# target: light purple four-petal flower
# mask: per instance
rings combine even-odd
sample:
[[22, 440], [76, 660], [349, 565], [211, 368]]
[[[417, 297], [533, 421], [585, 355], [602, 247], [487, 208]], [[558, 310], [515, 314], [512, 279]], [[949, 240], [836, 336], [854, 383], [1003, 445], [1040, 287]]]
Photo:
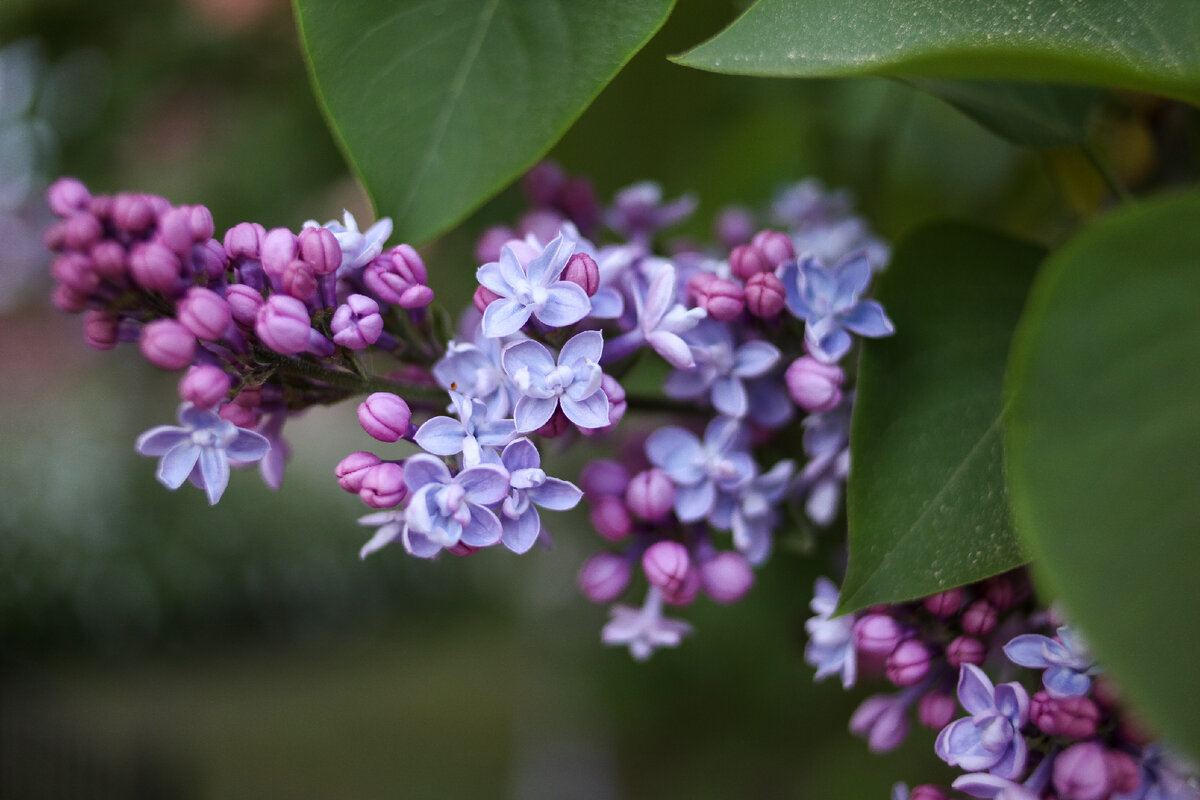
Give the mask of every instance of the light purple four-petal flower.
[[1099, 672], [1081, 636], [1068, 627], [1064, 626], [1057, 629], [1058, 640], [1036, 634], [1026, 634], [1015, 637], [1003, 647], [1007, 657], [1016, 664], [1030, 668], [1043, 669], [1043, 686], [1052, 697], [1086, 696], [1091, 686], [1091, 675]]
[[535, 506], [556, 510], [567, 510], [576, 506], [582, 496], [582, 491], [568, 481], [547, 476], [540, 463], [540, 455], [532, 442], [527, 438], [520, 438], [509, 444], [500, 455], [500, 460], [510, 477], [510, 491], [501, 506], [500, 520], [503, 528], [502, 541], [513, 552], [521, 554], [529, 550], [537, 539], [541, 528], [540, 518]]
[[1014, 682], [994, 686], [985, 673], [975, 665], [967, 663], [962, 666], [958, 688], [959, 701], [971, 716], [958, 719], [943, 729], [935, 741], [935, 750], [938, 756], [951, 765], [973, 772], [986, 770], [1001, 778], [1013, 780], [1024, 770], [1027, 754], [1026, 742], [1020, 731], [1029, 719], [1029, 696], [1021, 684]]
[[850, 349], [852, 341], [848, 331], [870, 337], [886, 336], [894, 332], [894, 327], [877, 301], [859, 299], [871, 280], [872, 270], [865, 253], [858, 252], [848, 256], [831, 268], [825, 266], [810, 254], [784, 265], [780, 277], [785, 286], [787, 307], [793, 315], [806, 321], [805, 342], [814, 357], [826, 363], [836, 362]]
[[583, 331], [564, 343], [556, 361], [549, 348], [533, 340], [524, 340], [509, 345], [502, 353], [502, 364], [521, 396], [516, 402], [514, 412], [517, 431], [523, 433], [535, 431], [547, 423], [559, 405], [567, 418], [581, 428], [594, 429], [609, 425], [610, 402], [601, 387], [603, 375], [599, 362], [604, 346], [602, 335], [597, 331]]
[[460, 542], [473, 547], [491, 546], [501, 539], [502, 526], [494, 512], [487, 507], [500, 502], [509, 492], [509, 477], [503, 467], [492, 464], [480, 464], [453, 475], [443, 461], [430, 455], [418, 454], [406, 460], [404, 466], [404, 480], [412, 494], [406, 512], [401, 539], [406, 551], [417, 557], [430, 558], [445, 548], [452, 547]]
[[517, 333], [532, 316], [549, 327], [558, 328], [570, 325], [584, 318], [591, 308], [587, 293], [577, 284], [559, 279], [574, 251], [574, 242], [560, 234], [551, 241], [540, 254], [523, 266], [512, 246], [504, 245], [498, 262], [487, 263], [477, 270], [477, 279], [482, 286], [500, 296], [486, 307], [481, 324], [483, 336], [497, 338]]

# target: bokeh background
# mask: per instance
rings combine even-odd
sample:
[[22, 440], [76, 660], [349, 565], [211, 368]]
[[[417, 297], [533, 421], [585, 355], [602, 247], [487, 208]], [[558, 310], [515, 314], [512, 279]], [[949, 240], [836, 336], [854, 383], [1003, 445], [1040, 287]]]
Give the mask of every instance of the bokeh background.
[[[5, 0], [0, 6], [0, 540], [0, 797], [249, 798], [535, 797], [886, 798], [893, 781], [945, 780], [925, 731], [888, 757], [875, 757], [845, 729], [850, 713], [869, 689], [846, 693], [833, 683], [815, 686], [803, 658], [803, 626], [814, 577], [834, 569], [841, 531], [827, 532], [813, 554], [782, 547], [747, 600], [730, 609], [702, 602], [686, 612], [697, 634], [644, 665], [598, 642], [605, 614], [574, 590], [575, 569], [599, 542], [580, 513], [555, 520], [556, 547], [517, 559], [502, 551], [418, 563], [394, 548], [360, 562], [362, 505], [336, 489], [331, 470], [344, 453], [372, 446], [348, 407], [317, 410], [288, 426], [295, 452], [282, 492], [268, 492], [253, 473], [237, 473], [221, 505], [210, 509], [197, 491], [165, 492], [153, 479], [154, 462], [132, 453], [137, 433], [174, 417], [174, 379], [149, 368], [131, 349], [99, 354], [83, 345], [80, 321], [49, 307], [41, 193], [55, 174], [75, 174], [97, 191], [144, 190], [211, 207], [220, 231], [244, 219], [274, 226], [338, 217], [344, 207], [371, 217], [313, 102], [288, 5], [284, 0]], [[655, 178], [673, 195], [694, 190], [703, 203], [686, 234], [706, 237], [713, 212], [730, 201], [761, 207], [781, 186], [809, 175], [850, 190], [877, 230], [893, 239], [925, 220], [948, 215], [980, 220], [1049, 241], [1099, 199], [1098, 183], [1071, 154], [1019, 152], [952, 110], [895, 82], [800, 82], [724, 77], [685, 70], [664, 59], [715, 33], [742, 8], [728, 0], [686, 0], [659, 35], [598, 99], [551, 154], [571, 172], [591, 175], [602, 198], [636, 180]], [[434, 288], [451, 309], [467, 300], [473, 238], [489, 224], [510, 221], [521, 210], [520, 190], [510, 188], [452, 234], [424, 249]], [[1106, 130], [1121, 169], [1131, 181], [1152, 172], [1163, 129], [1128, 98], [1106, 110]], [[599, 451], [577, 447], [563, 461], [572, 469]]]

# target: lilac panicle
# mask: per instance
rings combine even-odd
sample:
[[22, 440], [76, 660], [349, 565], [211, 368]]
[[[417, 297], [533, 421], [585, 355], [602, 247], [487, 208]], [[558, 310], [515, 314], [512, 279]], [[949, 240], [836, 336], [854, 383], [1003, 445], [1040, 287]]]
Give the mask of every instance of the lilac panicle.
[[813, 356], [824, 363], [836, 363], [850, 348], [852, 341], [848, 331], [871, 337], [887, 336], [894, 332], [894, 327], [879, 304], [872, 300], [862, 300], [859, 296], [866, 289], [871, 277], [871, 268], [865, 254], [856, 252], [831, 268], [826, 267], [810, 255], [784, 265], [780, 276], [786, 288], [786, 305], [793, 315], [806, 322], [805, 342]]
[[573, 324], [586, 317], [591, 308], [587, 293], [578, 284], [560, 279], [574, 250], [574, 242], [560, 234], [551, 241], [540, 254], [523, 264], [510, 243], [502, 249], [499, 261], [485, 264], [476, 271], [479, 284], [499, 296], [485, 308], [482, 324], [484, 337], [498, 338], [516, 333], [532, 316], [549, 327], [560, 328]]

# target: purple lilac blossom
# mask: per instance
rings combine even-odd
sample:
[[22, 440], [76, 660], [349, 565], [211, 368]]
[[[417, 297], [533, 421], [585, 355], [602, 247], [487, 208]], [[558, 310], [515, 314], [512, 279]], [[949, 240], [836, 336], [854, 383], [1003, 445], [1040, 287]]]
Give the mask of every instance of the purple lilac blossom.
[[1049, 783], [1057, 751], [1053, 748], [1040, 762], [1022, 784], [990, 773], [982, 772], [971, 773], [960, 776], [952, 783], [952, 788], [984, 800], [1039, 800]]
[[693, 195], [686, 195], [665, 204], [662, 199], [662, 186], [648, 180], [625, 188], [617, 193], [613, 206], [606, 214], [606, 222], [611, 229], [633, 241], [647, 243], [658, 230], [675, 225], [690, 216], [698, 203]]
[[591, 306], [587, 293], [577, 284], [559, 279], [574, 251], [574, 242], [560, 234], [549, 243], [540, 254], [523, 265], [510, 243], [503, 248], [498, 262], [490, 262], [477, 269], [477, 279], [482, 286], [499, 296], [485, 308], [482, 323], [483, 334], [491, 339], [516, 333], [532, 316], [547, 326], [555, 328], [565, 327], [581, 320], [589, 313]]
[[443, 416], [433, 417], [421, 425], [414, 437], [415, 442], [426, 451], [441, 456], [450, 456], [462, 453], [463, 465], [468, 468], [483, 462], [482, 448], [500, 448], [511, 442], [516, 433], [515, 424], [512, 419], [490, 419], [486, 405], [479, 400], [466, 397], [458, 392], [450, 391], [452, 406], [458, 418]]
[[674, 426], [657, 429], [646, 440], [645, 451], [650, 462], [663, 470], [676, 486], [675, 513], [681, 522], [694, 522], [704, 518], [712, 511], [716, 503], [718, 490], [733, 492], [751, 479], [756, 471], [754, 461], [744, 449], [743, 432], [738, 420], [727, 417], [717, 417], [708, 424], [702, 441], [686, 429]]
[[447, 344], [445, 354], [433, 367], [433, 374], [442, 387], [481, 401], [487, 408], [489, 418], [496, 419], [509, 415], [513, 405], [513, 388], [501, 365], [501, 341], [477, 335], [475, 343], [452, 341]]
[[688, 309], [675, 301], [677, 290], [675, 265], [664, 259], [647, 259], [643, 266], [649, 275], [649, 284], [643, 293], [639, 285], [633, 288], [636, 317], [635, 328], [607, 343], [604, 355], [605, 364], [618, 359], [631, 353], [644, 343], [649, 345], [676, 369], [690, 369], [696, 364], [691, 351], [681, 335], [707, 316], [707, 311], [698, 308]]
[[585, 331], [574, 336], [563, 345], [556, 362], [550, 350], [536, 341], [524, 340], [507, 346], [502, 355], [502, 364], [520, 396], [516, 402], [514, 411], [517, 431], [523, 433], [535, 431], [547, 423], [559, 406], [570, 421], [582, 428], [600, 428], [609, 425], [609, 402], [601, 386], [603, 375], [599, 362], [603, 349], [603, 338], [599, 331]]
[[358, 519], [358, 525], [377, 526], [378, 530], [368, 542], [364, 544], [360, 551], [360, 558], [363, 559], [385, 546], [394, 542], [402, 540], [405, 520], [405, 509], [392, 509], [366, 515]]
[[514, 553], [520, 554], [529, 550], [537, 539], [541, 530], [541, 521], [535, 505], [552, 510], [567, 510], [576, 506], [582, 497], [582, 492], [570, 482], [547, 476], [540, 463], [540, 455], [532, 442], [524, 437], [510, 443], [500, 455], [501, 463], [509, 475], [510, 491], [501, 506], [502, 542]]
[[986, 770], [998, 777], [1013, 780], [1024, 770], [1027, 753], [1026, 743], [1020, 731], [1028, 720], [1029, 700], [1027, 692], [1019, 683], [1011, 682], [995, 686], [982, 670], [971, 664], [964, 664], [961, 669], [957, 697], [970, 716], [955, 721], [942, 730], [935, 743], [935, 753], [947, 763], [971, 771]]
[[401, 539], [406, 550], [414, 556], [428, 558], [460, 542], [473, 547], [491, 546], [502, 538], [501, 523], [489, 506], [502, 502], [509, 490], [509, 477], [502, 467], [491, 464], [482, 464], [462, 470], [453, 476], [445, 463], [433, 456], [418, 454], [406, 460], [404, 466], [404, 480], [412, 494], [406, 511]]
[[1029, 668], [1044, 669], [1043, 684], [1049, 696], [1056, 698], [1086, 695], [1091, 687], [1091, 676], [1099, 671], [1092, 658], [1085, 643], [1080, 635], [1068, 627], [1064, 626], [1057, 629], [1058, 640], [1036, 634], [1026, 634], [1015, 637], [1003, 647], [1007, 657], [1015, 663]]
[[790, 485], [795, 463], [790, 460], [778, 462], [768, 473], [756, 476], [739, 487], [733, 492], [720, 492], [709, 521], [718, 528], [732, 530], [734, 547], [756, 566], [763, 564], [770, 555], [773, 544], [772, 533], [779, 517], [779, 504]]
[[1153, 743], [1145, 748], [1142, 754], [1140, 768], [1140, 781], [1138, 787], [1132, 792], [1112, 795], [1111, 800], [1197, 800], [1200, 796], [1200, 790], [1190, 776], [1194, 773], [1194, 768], [1183, 763], [1159, 743]]
[[705, 320], [684, 335], [684, 341], [690, 346], [695, 363], [692, 369], [674, 371], [664, 383], [664, 391], [669, 397], [682, 400], [694, 400], [708, 395], [716, 411], [728, 416], [741, 418], [747, 414], [751, 404], [743, 380], [762, 376], [772, 369], [780, 359], [780, 351], [775, 346], [763, 341], [747, 342], [735, 348], [733, 336], [726, 325], [712, 320]]
[[843, 487], [848, 474], [850, 457], [849, 442], [849, 422], [853, 396], [847, 395], [842, 405], [832, 411], [808, 416], [804, 420], [803, 449], [810, 459], [803, 468], [797, 480], [797, 492], [806, 495], [806, 513], [818, 525], [827, 526], [834, 520], [839, 509]]
[[826, 267], [809, 254], [794, 262], [789, 262], [782, 267], [780, 276], [786, 288], [786, 305], [794, 316], [806, 322], [805, 342], [812, 356], [825, 363], [836, 363], [851, 348], [852, 340], [847, 331], [870, 337], [886, 336], [894, 332], [894, 327], [877, 301], [859, 299], [871, 279], [871, 266], [865, 255], [860, 252], [848, 256], [831, 268]]
[[156, 478], [169, 489], [177, 489], [188, 479], [206, 492], [210, 505], [216, 505], [229, 482], [231, 459], [240, 463], [256, 462], [266, 455], [270, 447], [267, 438], [258, 433], [240, 428], [211, 411], [200, 410], [185, 402], [178, 409], [179, 426], [158, 426], [143, 433], [136, 440], [136, 449], [141, 455], [162, 457], [156, 471]]
[[324, 227], [335, 235], [342, 254], [341, 263], [336, 272], [338, 278], [344, 277], [364, 267], [383, 251], [383, 246], [392, 233], [392, 220], [386, 217], [380, 219], [364, 232], [359, 230], [355, 217], [348, 211], [344, 210], [343, 222], [331, 221], [321, 226], [314, 220], [305, 221], [303, 228]]
[[913, 686], [894, 694], [877, 694], [866, 698], [851, 716], [848, 727], [851, 733], [867, 739], [869, 750], [873, 753], [886, 753], [898, 747], [907, 737], [910, 728], [909, 709], [916, 701], [925, 687]]
[[631, 654], [637, 661], [645, 661], [657, 647], [675, 647], [681, 642], [683, 637], [691, 632], [691, 625], [681, 620], [664, 617], [662, 613], [662, 595], [657, 587], [651, 586], [641, 609], [618, 604], [612, 607], [610, 621], [603, 627], [602, 640], [605, 645], [627, 645]]
[[817, 615], [806, 620], [805, 629], [809, 636], [805, 651], [805, 661], [816, 669], [814, 680], [822, 680], [831, 675], [840, 674], [843, 687], [848, 689], [853, 686], [857, 677], [857, 658], [854, 641], [854, 614], [849, 614], [833, 618], [838, 602], [838, 590], [830, 579], [822, 577], [817, 579], [810, 608]]

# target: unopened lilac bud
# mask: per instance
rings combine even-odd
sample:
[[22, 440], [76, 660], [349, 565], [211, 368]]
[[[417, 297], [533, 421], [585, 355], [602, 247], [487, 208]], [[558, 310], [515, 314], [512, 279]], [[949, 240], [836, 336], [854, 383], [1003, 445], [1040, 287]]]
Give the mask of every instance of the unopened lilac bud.
[[945, 790], [935, 785], [929, 784], [923, 784], [917, 786], [912, 789], [909, 795], [909, 800], [948, 800], [948, 795]]
[[61, 252], [66, 249], [65, 235], [64, 230], [64, 222], [60, 221], [48, 226], [43, 232], [43, 244], [49, 250], [56, 253]]
[[889, 680], [898, 687], [914, 686], [926, 677], [929, 672], [932, 654], [928, 646], [919, 639], [908, 639], [897, 646], [887, 658], [886, 673]]
[[287, 295], [274, 294], [269, 297], [258, 311], [254, 327], [255, 332], [259, 339], [270, 348], [281, 354], [290, 355], [304, 352], [309, 348], [311, 324], [309, 311], [303, 301]]
[[505, 226], [495, 226], [484, 231], [477, 242], [474, 253], [476, 260], [480, 263], [498, 262], [504, 245], [512, 239], [517, 238], [515, 233], [512, 229]]
[[232, 311], [228, 302], [214, 291], [201, 287], [191, 287], [176, 305], [177, 318], [197, 338], [205, 340], [216, 340], [221, 338], [232, 321]]
[[785, 374], [785, 382], [790, 396], [799, 407], [812, 413], [821, 413], [829, 411], [837, 407], [842, 399], [841, 387], [845, 379], [844, 371], [835, 364], [825, 364], [807, 355], [795, 360], [788, 368]]
[[476, 288], [473, 297], [473, 303], [479, 312], [483, 313], [489, 304], [501, 297], [482, 285]]
[[661, 587], [663, 601], [669, 605], [678, 606], [687, 606], [695, 600], [699, 593], [701, 586], [699, 571], [693, 563], [687, 570], [682, 581], [678, 585]]
[[134, 194], [118, 194], [112, 201], [110, 212], [113, 223], [127, 233], [137, 235], [143, 233], [155, 222], [156, 214], [153, 205], [148, 197]]
[[298, 243], [295, 234], [289, 229], [280, 227], [268, 231], [263, 239], [260, 256], [263, 268], [267, 275], [274, 277], [281, 276], [291, 262], [296, 258], [298, 250]]
[[623, 496], [631, 478], [625, 466], [616, 461], [607, 459], [599, 459], [588, 463], [580, 473], [580, 486], [585, 494], [590, 498], [606, 496]]
[[747, 559], [741, 553], [733, 551], [722, 551], [700, 565], [699, 572], [702, 588], [708, 596], [718, 603], [729, 604], [740, 600], [754, 584], [754, 573]]
[[292, 260], [280, 276], [280, 284], [286, 294], [301, 300], [305, 300], [312, 296], [318, 285], [317, 277], [308, 262], [300, 259]]
[[58, 284], [52, 289], [51, 300], [53, 305], [61, 311], [68, 313], [79, 313], [85, 310], [88, 304], [88, 296], [63, 284]]
[[540, 242], [548, 242], [554, 239], [559, 233], [561, 226], [566, 220], [558, 211], [546, 208], [538, 208], [524, 214], [518, 221], [517, 230], [523, 236], [533, 235]]
[[732, 249], [749, 241], [754, 231], [754, 215], [750, 210], [742, 206], [727, 206], [719, 211], [714, 221], [714, 234], [724, 247]]
[[373, 508], [390, 508], [402, 502], [409, 492], [404, 481], [404, 471], [402, 465], [391, 462], [382, 462], [367, 469], [361, 479], [359, 497], [365, 504]]
[[355, 350], [363, 349], [376, 342], [383, 332], [384, 323], [375, 299], [359, 294], [352, 294], [347, 297], [347, 301], [336, 309], [330, 323], [334, 343]]
[[173, 207], [158, 218], [158, 240], [178, 255], [182, 256], [189, 253], [194, 242], [188, 219], [189, 215], [187, 207]]
[[619, 541], [628, 536], [632, 528], [632, 520], [622, 497], [618, 496], [602, 496], [593, 501], [589, 514], [589, 518], [596, 531], [604, 538], [610, 541]]
[[88, 312], [85, 318], [84, 328], [85, 340], [91, 347], [101, 350], [109, 350], [114, 348], [118, 342], [118, 332], [120, 321], [116, 314], [93, 310]]
[[645, 521], [656, 522], [665, 519], [672, 509], [675, 499], [675, 486], [666, 473], [658, 468], [652, 468], [633, 476], [627, 488], [625, 496], [626, 505], [634, 515]]
[[464, 558], [473, 555], [478, 552], [481, 548], [477, 546], [470, 545], [462, 541], [460, 541], [446, 548], [447, 552], [457, 557]]
[[258, 313], [265, 301], [259, 291], [244, 284], [232, 284], [226, 289], [225, 298], [230, 307], [234, 321], [244, 328], [250, 329], [254, 327]]
[[946, 659], [954, 667], [959, 668], [964, 664], [982, 665], [987, 655], [987, 646], [979, 639], [966, 635], [957, 637], [946, 646]]
[[323, 227], [310, 227], [302, 230], [298, 236], [298, 242], [300, 257], [309, 264], [316, 275], [321, 276], [332, 274], [339, 268], [342, 262], [342, 255], [339, 243], [332, 231]]
[[177, 370], [182, 369], [191, 363], [195, 352], [196, 338], [183, 324], [173, 319], [159, 319], [145, 325], [140, 343], [140, 349], [145, 358], [156, 366], [168, 370]]
[[219, 408], [218, 415], [222, 418], [240, 427], [247, 428], [253, 428], [257, 426], [261, 415], [258, 410], [244, 407], [235, 402], [225, 404]]
[[597, 263], [591, 256], [585, 253], [575, 253], [568, 261], [560, 279], [580, 285], [589, 297], [593, 296], [599, 288], [599, 269]]
[[67, 217], [76, 211], [87, 209], [91, 196], [89, 191], [81, 181], [71, 177], [61, 177], [51, 184], [47, 191], [47, 201], [52, 211], [60, 217]]
[[563, 435], [566, 431], [572, 427], [572, 423], [565, 415], [561, 408], [556, 408], [549, 419], [535, 433], [540, 437], [547, 439], [553, 439]]
[[715, 278], [706, 283], [701, 294], [697, 295], [697, 306], [706, 309], [709, 317], [718, 321], [730, 321], [739, 316], [745, 308], [745, 296], [743, 288], [731, 280], [720, 278]]
[[409, 428], [411, 419], [411, 411], [407, 403], [400, 396], [387, 392], [377, 392], [370, 395], [358, 406], [357, 414], [360, 424], [369, 435], [383, 442], [396, 442], [406, 434]]
[[263, 226], [257, 223], [244, 222], [236, 225], [227, 231], [223, 241], [224, 247], [230, 258], [241, 259], [259, 259], [266, 232]]
[[773, 271], [781, 265], [796, 258], [796, 254], [791, 240], [785, 233], [771, 230], [762, 230], [754, 236], [751, 243], [765, 259], [769, 270]]
[[181, 399], [188, 402], [201, 409], [210, 409], [216, 406], [227, 397], [232, 384], [230, 376], [218, 366], [204, 364], [192, 366], [180, 381], [179, 392]]
[[130, 251], [129, 260], [130, 272], [136, 284], [149, 291], [167, 293], [174, 289], [179, 281], [181, 273], [181, 263], [177, 255], [164, 245], [158, 242], [153, 241], [135, 244]]
[[642, 562], [643, 570], [649, 583], [663, 590], [673, 592], [678, 590], [682, 587], [691, 564], [687, 548], [679, 542], [664, 540], [653, 544], [643, 553]]
[[1053, 784], [1061, 800], [1106, 800], [1112, 792], [1113, 782], [1108, 770], [1104, 747], [1096, 742], [1082, 742], [1070, 746], [1056, 757], [1053, 764]]
[[209, 282], [223, 283], [229, 266], [229, 259], [223, 247], [214, 239], [209, 239], [203, 242], [193, 245], [190, 254], [190, 261], [193, 274], [205, 276]]
[[93, 263], [88, 257], [79, 253], [66, 253], [55, 258], [51, 265], [51, 274], [60, 283], [83, 295], [90, 294], [98, 288], [100, 281], [100, 276]]
[[406, 244], [401, 244], [372, 260], [363, 273], [363, 281], [367, 288], [385, 302], [395, 304], [407, 309], [422, 308], [433, 300], [433, 292], [427, 285], [427, 273], [424, 263], [415, 249]]
[[984, 595], [994, 608], [1000, 611], [1006, 610], [1012, 606], [1016, 600], [1016, 588], [1012, 580], [1006, 575], [998, 575], [987, 580], [984, 587]]
[[359, 493], [362, 487], [362, 481], [369, 469], [381, 463], [382, 459], [372, 453], [365, 451], [355, 451], [344, 458], [335, 466], [335, 473], [339, 486], [344, 490], [353, 494]]
[[998, 621], [998, 612], [987, 600], [980, 598], [969, 604], [962, 614], [961, 623], [964, 632], [972, 636], [985, 637], [994, 630]]
[[942, 691], [934, 690], [926, 693], [920, 698], [917, 711], [919, 720], [924, 727], [939, 731], [949, 724], [958, 713], [958, 705], [954, 696]]
[[592, 183], [585, 178], [577, 177], [568, 180], [558, 196], [558, 205], [575, 224], [585, 233], [595, 226], [601, 215], [601, 210]]
[[772, 319], [780, 314], [784, 307], [786, 290], [781, 280], [771, 272], [763, 272], [753, 276], [746, 282], [745, 293], [747, 310], [754, 316], [763, 319]]
[[[926, 597], [923, 602], [924, 607], [935, 616], [942, 619], [949, 618], [958, 612], [962, 605], [963, 597], [963, 592], [961, 588], [955, 588]], [[829, 367], [814, 360], [813, 361], [823, 367]]]
[[89, 252], [89, 256], [94, 265], [97, 272], [102, 278], [112, 281], [118, 281], [125, 277], [127, 269], [125, 248], [118, 242], [110, 239], [100, 241], [93, 245]]
[[734, 248], [730, 254], [729, 263], [732, 274], [744, 282], [748, 282], [753, 276], [771, 270], [770, 266], [761, 252], [751, 245], [741, 245]]
[[1078, 739], [1084, 739], [1093, 736], [1097, 730], [1101, 714], [1099, 707], [1089, 698], [1084, 696], [1072, 696], [1061, 698], [1054, 698], [1041, 689], [1032, 696], [1030, 706], [1030, 720], [1045, 733], [1052, 736], [1060, 735]]
[[601, 380], [601, 389], [609, 402], [609, 426], [598, 430], [605, 430], [619, 423], [626, 413], [627, 407], [627, 396], [623, 387], [615, 377], [603, 373]]
[[1138, 763], [1127, 753], [1116, 750], [1107, 750], [1105, 754], [1109, 776], [1112, 781], [1112, 791], [1116, 794], [1128, 794], [1133, 792], [1138, 788], [1141, 778]]
[[591, 601], [597, 603], [611, 602], [621, 595], [629, 585], [631, 577], [631, 568], [628, 559], [613, 553], [601, 552], [594, 555], [585, 562], [578, 573], [578, 584], [583, 594]]
[[558, 164], [551, 161], [542, 161], [532, 167], [525, 175], [522, 180], [522, 187], [531, 205], [545, 207], [556, 205], [558, 197], [567, 182], [567, 176]]
[[63, 240], [68, 247], [80, 251], [86, 251], [103, 237], [103, 228], [99, 220], [93, 215], [85, 211], [74, 213], [62, 223]]
[[855, 647], [861, 654], [882, 659], [890, 655], [905, 637], [905, 629], [891, 615], [878, 613], [867, 613], [854, 624]]
[[202, 242], [211, 239], [215, 232], [215, 226], [211, 210], [203, 205], [187, 206], [187, 222], [193, 241]]

